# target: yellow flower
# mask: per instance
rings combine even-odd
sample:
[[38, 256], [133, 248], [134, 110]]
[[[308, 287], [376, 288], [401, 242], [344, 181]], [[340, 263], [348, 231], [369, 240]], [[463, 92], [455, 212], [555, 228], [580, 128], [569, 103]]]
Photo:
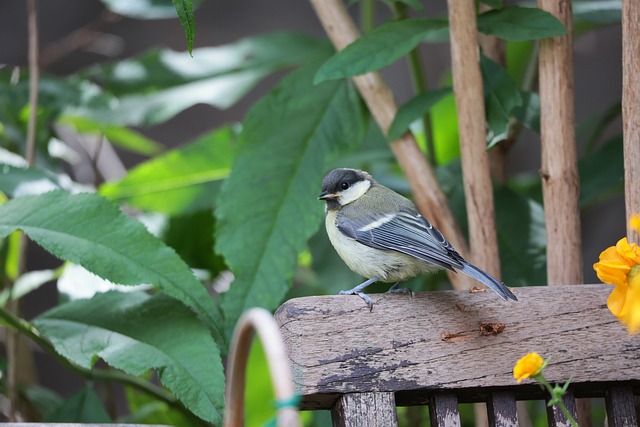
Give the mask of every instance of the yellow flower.
[[630, 228], [634, 229], [637, 233], [640, 233], [640, 214], [635, 214], [637, 215], [632, 215], [629, 221], [629, 224]]
[[518, 383], [525, 379], [538, 374], [543, 367], [544, 361], [538, 353], [532, 352], [519, 359], [514, 367], [513, 372], [514, 378], [518, 379]]
[[629, 244], [626, 238], [622, 238], [614, 247], [609, 247], [600, 254], [599, 263], [593, 264], [598, 276], [604, 283], [614, 284], [615, 288], [608, 298], [607, 305], [610, 311], [622, 322], [628, 326], [629, 333], [637, 333], [640, 329], [640, 247], [635, 244]]

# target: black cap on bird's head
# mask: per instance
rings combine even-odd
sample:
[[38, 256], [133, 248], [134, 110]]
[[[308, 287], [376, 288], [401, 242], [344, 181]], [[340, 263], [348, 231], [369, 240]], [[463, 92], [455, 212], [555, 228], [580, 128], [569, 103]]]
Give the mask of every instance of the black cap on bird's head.
[[357, 169], [339, 168], [331, 171], [324, 177], [321, 188], [322, 192], [318, 197], [319, 200], [324, 200], [327, 204], [327, 209], [337, 209], [341, 206], [352, 202], [365, 193], [375, 181], [368, 173]]

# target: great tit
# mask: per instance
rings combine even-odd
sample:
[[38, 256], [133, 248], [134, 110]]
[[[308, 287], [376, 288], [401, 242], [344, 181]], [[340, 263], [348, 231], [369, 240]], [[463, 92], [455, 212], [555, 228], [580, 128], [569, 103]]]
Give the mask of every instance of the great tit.
[[467, 262], [429, 221], [423, 218], [411, 201], [377, 182], [366, 172], [355, 169], [340, 168], [331, 171], [323, 178], [322, 191], [318, 198], [326, 202], [325, 210], [326, 216], [325, 223], [328, 236], [334, 248], [350, 269], [368, 280], [350, 290], [340, 291], [342, 295], [359, 295], [372, 310], [373, 302], [362, 290], [376, 281], [395, 283], [388, 292], [411, 292], [403, 288], [397, 288], [400, 282], [421, 274], [442, 269], [462, 272], [483, 283], [504, 299], [517, 300], [516, 296], [503, 284], [489, 274]]

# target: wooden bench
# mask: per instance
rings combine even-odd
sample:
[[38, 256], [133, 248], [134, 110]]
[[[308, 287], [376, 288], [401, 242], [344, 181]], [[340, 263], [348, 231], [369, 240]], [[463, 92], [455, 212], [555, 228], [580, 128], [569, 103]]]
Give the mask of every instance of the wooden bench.
[[[640, 391], [640, 336], [631, 336], [606, 307], [606, 300], [613, 287], [609, 285], [576, 285], [565, 286], [513, 288], [520, 302], [505, 302], [488, 292], [449, 291], [418, 293], [412, 298], [407, 294], [372, 294], [375, 304], [372, 313], [358, 296], [324, 296], [292, 299], [281, 306], [275, 316], [283, 337], [291, 363], [295, 388], [302, 398], [301, 409], [331, 409], [334, 426], [397, 426], [396, 406], [428, 405], [432, 426], [460, 426], [458, 403], [487, 402], [490, 425], [518, 426], [516, 401], [543, 399], [547, 397], [536, 383], [528, 379], [518, 386], [512, 374], [515, 361], [533, 350], [545, 357], [554, 356], [543, 375], [552, 383], [563, 383], [570, 377], [574, 377], [564, 403], [575, 416], [575, 397], [605, 397], [609, 426], [638, 426], [635, 403]], [[549, 410], [549, 425], [568, 425], [562, 413], [556, 408]]]

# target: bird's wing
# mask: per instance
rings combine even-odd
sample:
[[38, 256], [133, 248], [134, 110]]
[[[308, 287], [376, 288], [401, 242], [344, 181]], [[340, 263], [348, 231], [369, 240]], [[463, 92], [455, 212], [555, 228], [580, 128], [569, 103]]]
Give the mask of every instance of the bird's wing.
[[464, 261], [442, 234], [418, 213], [402, 210], [396, 213], [392, 213], [375, 218], [367, 218], [363, 220], [352, 220], [342, 215], [338, 216], [337, 225], [339, 230], [345, 235], [365, 245], [373, 248], [397, 251], [434, 264], [443, 268], [454, 271], [454, 267], [460, 269], [464, 267]]

